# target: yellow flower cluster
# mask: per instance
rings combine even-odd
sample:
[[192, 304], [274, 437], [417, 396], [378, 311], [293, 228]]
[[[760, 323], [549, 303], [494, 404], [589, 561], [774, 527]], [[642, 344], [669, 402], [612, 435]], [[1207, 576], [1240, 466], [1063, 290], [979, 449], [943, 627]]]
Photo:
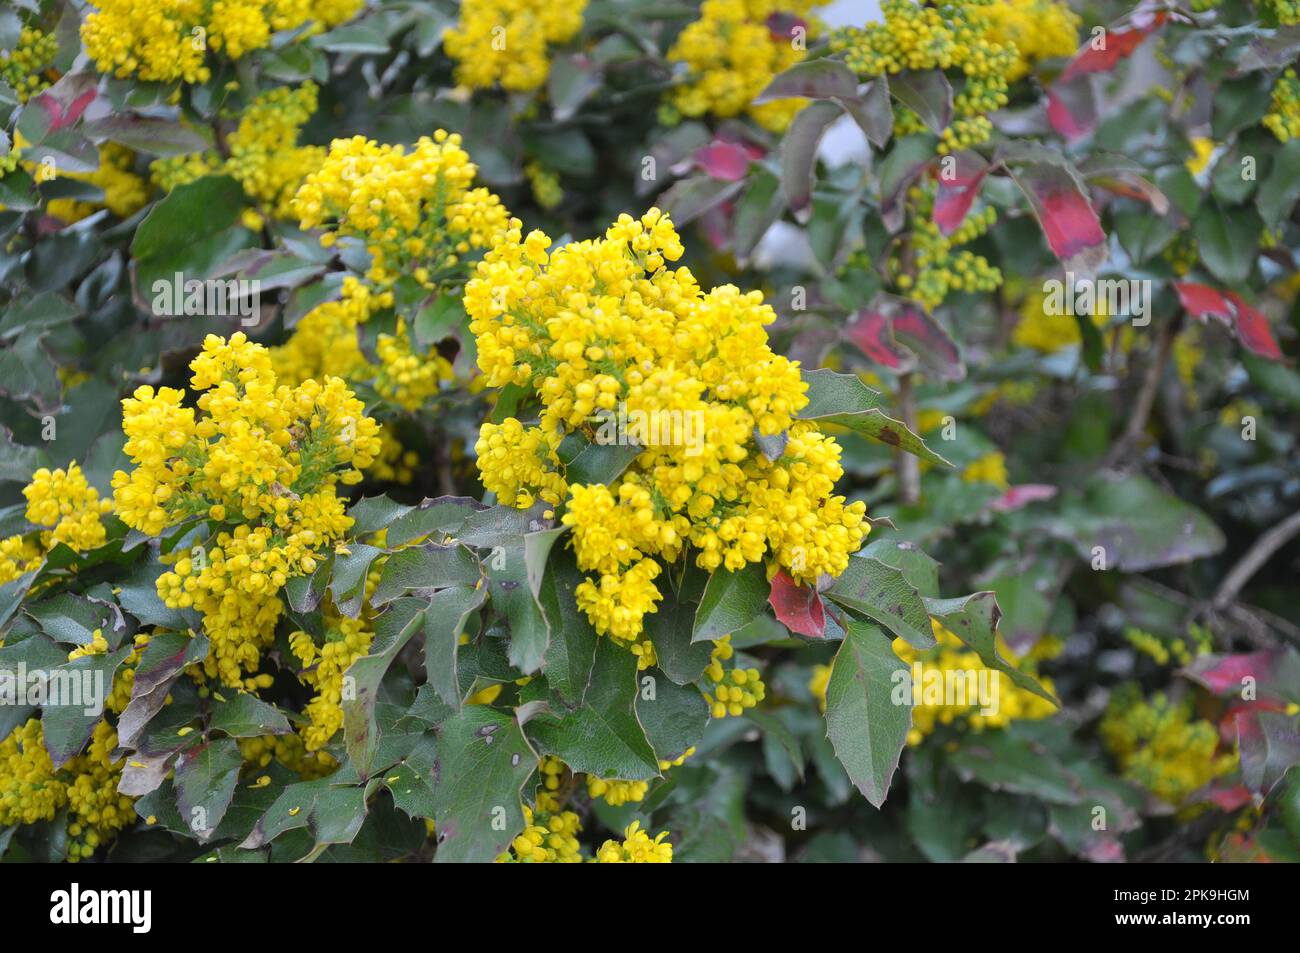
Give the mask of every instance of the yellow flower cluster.
[[959, 247], [984, 235], [997, 220], [996, 208], [990, 206], [970, 212], [951, 236], [944, 236], [933, 220], [934, 186], [913, 186], [908, 191], [912, 232], [911, 255], [909, 259], [892, 258], [889, 264], [899, 288], [932, 312], [951, 294], [959, 292], [975, 293], [993, 291], [1002, 284], [1002, 273], [983, 256]]
[[[116, 833], [134, 820], [133, 798], [117, 793], [124, 760], [112, 757], [118, 742], [117, 732], [106, 718], [95, 724], [88, 747], [56, 772], [44, 742], [42, 721], [33, 718], [13, 730], [0, 744], [0, 827], [54, 820], [61, 810], [67, 809], [68, 859], [73, 862], [92, 856], [97, 849], [112, 840]], [[141, 648], [149, 640], [145, 634], [136, 638], [136, 650], [118, 671], [106, 703], [109, 710], [119, 715], [128, 703]], [[94, 642], [81, 651], [74, 651], [69, 658], [105, 652], [109, 645], [98, 630]]]
[[408, 274], [430, 289], [470, 251], [491, 247], [502, 240], [511, 219], [495, 194], [485, 188], [471, 188], [477, 169], [461, 146], [460, 136], [438, 129], [432, 138], [422, 137], [413, 148], [378, 144], [361, 136], [333, 141], [320, 169], [307, 177], [291, 204], [303, 228], [330, 227], [321, 240], [329, 246], [342, 236], [362, 239], [373, 258], [368, 278], [383, 287]]
[[530, 185], [534, 199], [543, 210], [551, 210], [559, 206], [563, 200], [564, 194], [558, 175], [534, 160], [526, 164], [524, 171]]
[[966, 466], [961, 473], [961, 479], [966, 482], [989, 484], [1004, 490], [1008, 488], [1009, 484], [1005, 456], [1000, 452], [994, 451], [980, 457]]
[[65, 469], [38, 469], [22, 492], [28, 503], [25, 513], [27, 521], [43, 529], [33, 533], [16, 534], [0, 541], [0, 585], [38, 567], [45, 554], [57, 545], [63, 544], [76, 551], [84, 553], [104, 545], [107, 533], [102, 518], [114, 509], [112, 501], [100, 498], [96, 489], [90, 485], [75, 460]]
[[[536, 230], [524, 240], [517, 225], [482, 261], [464, 296], [487, 386], [519, 385], [534, 391], [541, 403], [540, 423], [529, 427], [513, 419], [481, 429], [477, 464], [484, 482], [507, 504], [527, 506], [539, 498], [555, 506], [568, 501], [562, 522], [573, 529], [572, 544], [580, 569], [596, 573], [577, 589], [578, 602], [598, 632], [640, 647], [643, 666], [653, 657], [643, 638], [643, 618], [660, 601], [658, 558], [671, 564], [693, 546], [697, 565], [709, 572], [722, 568], [731, 572], [763, 559], [805, 581], [842, 572], [868, 530], [862, 503], [849, 504], [832, 490], [842, 473], [838, 443], [795, 415], [808, 401], [797, 365], [771, 352], [764, 327], [776, 317], [759, 292], [745, 294], [729, 284], [704, 293], [688, 269], [667, 267], [684, 252], [670, 219], [654, 208], [638, 221], [624, 214], [602, 239], [573, 242], [549, 254], [550, 238]], [[574, 433], [605, 443], [620, 416], [632, 422], [621, 437], [645, 449], [613, 484], [567, 485], [555, 452], [564, 437]], [[767, 436], [785, 435], [784, 453], [773, 461], [758, 450], [754, 432]]]
[[[1050, 702], [1015, 685], [1008, 676], [986, 667], [975, 652], [966, 647], [959, 638], [936, 619], [931, 619], [938, 646], [925, 652], [918, 651], [901, 638], [893, 640], [893, 649], [898, 658], [910, 666], [919, 662], [922, 667], [922, 684], [913, 687], [912, 716], [912, 726], [908, 738], [908, 744], [918, 744], [941, 725], [963, 724], [976, 731], [1004, 727], [1014, 720], [1046, 718], [1056, 711]], [[996, 698], [995, 711], [983, 712], [978, 698], [964, 698], [965, 704], [946, 703], [957, 700], [945, 697], [935, 704], [927, 697], [928, 689], [926, 673], [934, 673], [947, 683], [950, 675], [969, 684], [972, 674], [977, 679], [987, 679], [989, 698]], [[1000, 654], [1012, 665], [1032, 673], [1037, 661], [1059, 648], [1055, 641], [1043, 640], [1043, 650], [1035, 649], [1022, 658], [1012, 653], [999, 636], [997, 646]], [[1039, 677], [1039, 682], [1050, 692], [1054, 690], [1050, 678]], [[824, 688], [820, 703], [824, 704]]]
[[[960, 80], [953, 103], [953, 122], [942, 132], [940, 152], [953, 152], [988, 141], [993, 127], [986, 114], [1007, 104], [1008, 79], [1017, 67], [1017, 51], [999, 31], [989, 12], [998, 0], [955, 0], [940, 7], [918, 5], [909, 0], [883, 0], [883, 21], [836, 31], [831, 38], [831, 49], [845, 54], [846, 64], [863, 78], [900, 73], [905, 70], [951, 69], [953, 78]], [[900, 107], [895, 124], [895, 134], [902, 135], [921, 130], [922, 124], [916, 115]]]
[[712, 717], [720, 719], [729, 716], [740, 717], [745, 710], [756, 707], [766, 696], [766, 687], [757, 668], [724, 668], [722, 662], [733, 658], [734, 652], [729, 635], [715, 641], [710, 661], [703, 674], [710, 686], [702, 693]]
[[335, 25], [353, 17], [365, 0], [89, 0], [94, 10], [83, 21], [80, 34], [87, 53], [99, 71], [123, 78], [135, 76], [142, 81], [204, 83], [212, 76], [205, 59], [208, 48], [235, 61], [251, 51], [269, 46], [273, 32], [293, 30], [310, 23], [309, 33]]
[[626, 828], [623, 841], [606, 840], [596, 853], [595, 862], [600, 863], [672, 863], [673, 845], [665, 840], [669, 832], [661, 832], [652, 840], [641, 827], [639, 821], [635, 821]]
[[1212, 631], [1193, 623], [1184, 637], [1163, 638], [1135, 627], [1130, 627], [1125, 630], [1125, 639], [1138, 651], [1150, 657], [1159, 665], [1169, 665], [1171, 660], [1181, 666], [1186, 666], [1195, 657], [1211, 651], [1213, 646]]
[[[318, 88], [309, 81], [296, 88], [277, 87], [261, 94], [240, 113], [238, 125], [226, 138], [227, 159], [215, 150], [165, 157], [152, 162], [150, 169], [153, 182], [166, 192], [207, 175], [226, 174], [238, 181], [249, 199], [277, 220], [293, 218], [292, 199], [306, 176], [320, 167], [325, 157], [324, 147], [298, 144], [301, 127], [311, 118], [317, 108]], [[245, 222], [252, 227], [260, 227], [260, 222], [255, 218]]]
[[1264, 0], [1260, 5], [1267, 10], [1270, 15], [1279, 25], [1286, 26], [1300, 24], [1300, 0]]
[[1212, 722], [1195, 718], [1191, 701], [1174, 702], [1161, 692], [1144, 699], [1137, 684], [1128, 684], [1115, 691], [1099, 726], [1100, 735], [1106, 747], [1115, 758], [1124, 776], [1142, 786], [1167, 803], [1178, 805], [1194, 792], [1213, 780], [1230, 772], [1236, 767], [1238, 757], [1235, 751], [1220, 753], [1218, 732]]
[[685, 27], [668, 53], [668, 60], [686, 65], [688, 72], [687, 82], [672, 89], [667, 102], [678, 114], [693, 118], [708, 114], [725, 119], [747, 113], [760, 125], [773, 132], [782, 132], [796, 113], [807, 103], [805, 99], [789, 98], [756, 105], [752, 102], [765, 88], [773, 77], [803, 59], [816, 24], [804, 23], [802, 33], [791, 30], [789, 36], [777, 23], [806, 17], [813, 4], [812, 0], [703, 0], [699, 18]]
[[[60, 177], [84, 181], [101, 189], [104, 194], [102, 205], [119, 218], [128, 218], [145, 205], [149, 197], [149, 187], [146, 181], [134, 171], [136, 154], [128, 148], [114, 143], [105, 143], [99, 147], [99, 166], [93, 173], [61, 172]], [[93, 213], [100, 204], [70, 199], [52, 199], [46, 208], [50, 215], [69, 223], [79, 221]]]
[[[361, 328], [375, 313], [393, 306], [392, 292], [375, 291], [354, 276], [345, 277], [340, 299], [321, 303], [300, 320], [288, 342], [272, 349], [272, 363], [278, 379], [295, 383], [334, 375], [352, 383], [365, 383], [396, 406], [414, 412], [453, 378], [452, 365], [434, 349], [419, 355], [413, 349], [405, 320], [397, 317], [392, 334], [378, 334], [376, 342], [377, 363], [372, 363], [359, 344]], [[384, 431], [376, 476], [398, 476], [398, 468], [408, 469], [416, 463], [394, 435]]]
[[310, 723], [301, 730], [307, 752], [314, 752], [324, 747], [343, 724], [342, 697], [344, 674], [357, 659], [368, 653], [374, 634], [368, 621], [363, 618], [354, 619], [327, 611], [325, 619], [324, 645], [319, 647], [310, 633], [298, 631], [291, 635], [289, 641], [292, 652], [305, 667], [299, 677], [302, 682], [316, 689], [316, 694], [302, 711]]
[[244, 764], [263, 769], [275, 760], [306, 780], [315, 780], [333, 773], [338, 767], [338, 762], [326, 751], [308, 752], [301, 734], [294, 733], [283, 735], [270, 735], [238, 740]]
[[1079, 46], [1078, 34], [1082, 19], [1061, 0], [995, 0], [985, 10], [986, 38], [1001, 46], [1015, 49], [1017, 58], [1007, 71], [1007, 81], [1013, 82], [1026, 76], [1037, 62], [1052, 58], [1073, 56]]
[[50, 79], [44, 75], [58, 52], [57, 35], [26, 26], [21, 29], [18, 41], [13, 50], [0, 50], [0, 80], [8, 84], [16, 93], [20, 102], [24, 103], [50, 86]]
[[1300, 136], [1300, 81], [1295, 68], [1288, 68], [1278, 80], [1272, 92], [1269, 112], [1264, 117], [1262, 122], [1280, 141], [1285, 142]]
[[649, 788], [649, 783], [645, 781], [606, 780], [597, 778], [589, 774], [586, 779], [588, 794], [592, 799], [603, 798], [610, 806], [619, 806], [629, 803], [642, 801]]
[[579, 863], [583, 861], [577, 836], [581, 832], [580, 819], [576, 813], [569, 811], [546, 812], [539, 810], [536, 814], [526, 804], [523, 808], [526, 825], [524, 831], [513, 840], [509, 850], [496, 858], [497, 863]]
[[459, 22], [444, 33], [443, 49], [456, 63], [454, 75], [457, 83], [470, 89], [488, 89], [499, 83], [503, 89], [512, 92], [526, 92], [538, 89], [546, 83], [550, 68], [548, 46], [565, 43], [581, 30], [586, 0], [560, 4], [539, 0], [461, 0]]
[[[1019, 307], [1019, 318], [1012, 332], [1012, 340], [1016, 345], [1048, 354], [1079, 345], [1083, 339], [1077, 321], [1073, 315], [1062, 313], [1050, 313], [1047, 306], [1049, 296], [1038, 287], [1031, 287]], [[1095, 326], [1103, 327], [1110, 317], [1100, 301], [1091, 318]]]
[[158, 595], [171, 607], [193, 607], [202, 613], [212, 645], [205, 672], [231, 686], [241, 683], [241, 670], [254, 671], [282, 610], [278, 594], [289, 578], [313, 572], [324, 550], [342, 537], [351, 524], [336, 485], [357, 483], [380, 450], [377, 425], [341, 379], [307, 380], [292, 388], [277, 382], [267, 350], [238, 332], [227, 341], [209, 334], [202, 353], [191, 362], [193, 389], [201, 392], [196, 410], [182, 405], [184, 394], [176, 389], [143, 386], [123, 402], [126, 454], [136, 466], [130, 473], [119, 471], [113, 477], [117, 513], [129, 526], [151, 535], [195, 517], [224, 526], [209, 543], [177, 554], [170, 571], [158, 577]]

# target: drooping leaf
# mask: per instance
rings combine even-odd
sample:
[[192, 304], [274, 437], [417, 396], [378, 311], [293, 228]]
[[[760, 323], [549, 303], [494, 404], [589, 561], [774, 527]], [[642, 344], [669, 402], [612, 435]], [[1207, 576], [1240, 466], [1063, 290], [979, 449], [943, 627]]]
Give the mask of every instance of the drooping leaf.
[[911, 726], [911, 684], [909, 671], [893, 652], [887, 637], [874, 626], [851, 622], [833, 663], [826, 691], [826, 716], [827, 734], [839, 759], [856, 787], [877, 809], [883, 805]]

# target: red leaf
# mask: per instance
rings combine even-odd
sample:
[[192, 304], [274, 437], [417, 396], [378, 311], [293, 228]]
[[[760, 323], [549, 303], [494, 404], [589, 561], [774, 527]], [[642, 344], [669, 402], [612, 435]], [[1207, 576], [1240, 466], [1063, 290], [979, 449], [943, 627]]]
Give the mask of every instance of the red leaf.
[[1068, 167], [1050, 159], [1030, 162], [1012, 169], [1013, 176], [1028, 198], [1052, 251], [1061, 261], [1067, 272], [1073, 272], [1082, 277], [1092, 277], [1106, 259], [1105, 234], [1086, 194]]
[[1048, 500], [1054, 498], [1058, 491], [1055, 486], [1044, 484], [1023, 484], [1010, 487], [998, 498], [989, 503], [990, 508], [1000, 512], [1008, 512], [1017, 510], [1033, 502]]
[[1060, 81], [1067, 81], [1073, 77], [1086, 74], [1110, 71], [1120, 61], [1130, 56], [1146, 37], [1164, 24], [1165, 14], [1159, 11], [1143, 25], [1136, 25], [1131, 29], [1105, 32], [1100, 50], [1096, 48], [1091, 40], [1077, 53], [1060, 75]]
[[1210, 316], [1232, 325], [1239, 340], [1248, 350], [1267, 359], [1278, 361], [1283, 358], [1267, 317], [1233, 291], [1221, 292], [1207, 285], [1190, 282], [1175, 282], [1174, 286], [1184, 310], [1200, 320]]
[[941, 164], [934, 207], [934, 220], [944, 236], [949, 236], [958, 228], [968, 213], [978, 193], [983, 180], [988, 171], [988, 166], [984, 159], [974, 152], [957, 153], [951, 175], [945, 175], [943, 160]]
[[1213, 790], [1210, 794], [1210, 799], [1221, 811], [1232, 812], [1244, 806], [1252, 800], [1252, 796], [1248, 789], [1239, 784], [1230, 788]]
[[1225, 695], [1231, 693], [1240, 693], [1245, 678], [1253, 678], [1257, 684], [1263, 681], [1275, 666], [1275, 653], [1262, 651], [1253, 653], [1211, 654], [1198, 657], [1187, 670], [1187, 675], [1216, 695]]
[[694, 155], [695, 162], [712, 178], [723, 181], [734, 182], [739, 181], [745, 177], [751, 160], [751, 152], [744, 146], [737, 143], [720, 140], [715, 140], [708, 145], [697, 150]]
[[825, 610], [819, 593], [812, 587], [799, 585], [784, 569], [772, 578], [769, 600], [777, 618], [792, 632], [814, 638], [823, 638], [825, 634]]
[[886, 315], [879, 310], [865, 309], [858, 313], [857, 319], [846, 328], [846, 337], [855, 344], [873, 361], [885, 367], [902, 372], [911, 368], [914, 362], [910, 354], [898, 347], [893, 338], [892, 323]]
[[1052, 127], [1068, 141], [1072, 142], [1086, 135], [1096, 127], [1098, 118], [1094, 93], [1086, 78], [1068, 83], [1058, 83], [1048, 90], [1047, 116]]
[[1132, 17], [1132, 29], [1110, 31], [1105, 34], [1102, 49], [1095, 49], [1091, 39], [1075, 55], [1048, 91], [1048, 118], [1053, 128], [1071, 142], [1089, 133], [1096, 127], [1098, 119], [1094, 91], [1086, 79], [1087, 75], [1111, 71], [1118, 62], [1130, 56], [1146, 37], [1160, 27], [1166, 18], [1163, 10], [1153, 13], [1139, 12]]
[[943, 328], [924, 309], [909, 304], [902, 307], [893, 315], [893, 329], [896, 336], [915, 353], [928, 370], [944, 380], [962, 380], [965, 376], [965, 369], [957, 345]]
[[96, 97], [97, 91], [94, 87], [80, 93], [65, 104], [49, 90], [37, 97], [37, 103], [47, 114], [49, 123], [47, 134], [57, 131], [71, 125], [77, 121]]
[[1175, 281], [1174, 286], [1183, 308], [1194, 317], [1201, 318], [1209, 314], [1225, 321], [1231, 320], [1233, 313], [1228, 301], [1222, 294], [1212, 287], [1203, 284]]
[[773, 40], [779, 42], [785, 42], [790, 41], [800, 34], [796, 32], [800, 27], [803, 31], [802, 36], [807, 36], [807, 20], [792, 13], [776, 12], [768, 16], [766, 25]]
[[1282, 353], [1272, 333], [1271, 327], [1266, 317], [1233, 292], [1226, 292], [1236, 311], [1236, 322], [1235, 327], [1238, 338], [1248, 350], [1267, 359], [1278, 361], [1282, 360]]

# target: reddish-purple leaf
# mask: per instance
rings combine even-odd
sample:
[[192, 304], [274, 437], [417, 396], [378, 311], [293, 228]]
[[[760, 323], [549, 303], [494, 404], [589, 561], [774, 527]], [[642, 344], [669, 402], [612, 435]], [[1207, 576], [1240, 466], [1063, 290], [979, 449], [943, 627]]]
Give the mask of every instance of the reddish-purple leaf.
[[92, 73], [77, 73], [64, 76], [54, 85], [36, 97], [33, 104], [44, 113], [46, 126], [43, 134], [47, 135], [70, 126], [78, 120], [97, 96], [98, 78]]
[[910, 370], [916, 364], [911, 355], [897, 345], [893, 338], [892, 321], [880, 310], [864, 309], [858, 313], [857, 319], [847, 327], [845, 332], [848, 339], [860, 348], [866, 356], [876, 363], [899, 372]]
[[803, 18], [789, 12], [775, 12], [768, 16], [766, 23], [771, 38], [777, 42], [785, 42], [792, 41], [799, 36], [807, 37], [807, 21]]
[[713, 179], [730, 182], [739, 181], [745, 177], [751, 159], [755, 157], [749, 148], [738, 143], [717, 139], [694, 153], [695, 162]]
[[1001, 512], [1011, 512], [1034, 502], [1049, 500], [1057, 495], [1057, 487], [1045, 484], [1023, 484], [1010, 487], [999, 497], [989, 504], [991, 509]]
[[1099, 119], [1095, 93], [1089, 80], [1084, 76], [1068, 82], [1058, 82], [1048, 90], [1047, 116], [1051, 126], [1069, 142], [1075, 142], [1095, 129]]
[[1278, 361], [1282, 360], [1282, 353], [1273, 335], [1268, 319], [1234, 292], [1228, 291], [1226, 295], [1233, 305], [1236, 312], [1235, 328], [1238, 338], [1247, 349], [1260, 356], [1270, 360]]
[[1282, 360], [1282, 354], [1266, 316], [1234, 292], [1221, 292], [1207, 285], [1191, 282], [1174, 282], [1174, 286], [1184, 310], [1194, 317], [1203, 320], [1207, 317], [1213, 317], [1232, 325], [1239, 340], [1248, 350], [1267, 359], [1277, 361]]
[[841, 107], [831, 102], [818, 101], [812, 103], [796, 114], [781, 142], [779, 151], [782, 174], [782, 184], [789, 206], [797, 221], [806, 223], [811, 216], [811, 202], [817, 153], [822, 139], [830, 125], [843, 113]]
[[[1131, 18], [1132, 28], [1110, 31], [1097, 38], [1091, 39], [1076, 53], [1048, 92], [1048, 117], [1052, 127], [1069, 141], [1074, 141], [1095, 129], [1099, 118], [1094, 90], [1086, 78], [1090, 75], [1110, 71], [1120, 61], [1130, 56], [1148, 35], [1162, 25], [1165, 19], [1163, 10], [1152, 13], [1140, 11]], [[1095, 44], [1097, 39], [1102, 41], [1099, 49]]]
[[1183, 308], [1194, 317], [1203, 318], [1208, 315], [1216, 317], [1226, 322], [1231, 320], [1233, 313], [1227, 298], [1215, 289], [1207, 285], [1191, 282], [1176, 282], [1174, 286]]
[[764, 90], [753, 101], [759, 103], [794, 97], [822, 100], [835, 99], [856, 99], [858, 95], [858, 78], [844, 63], [837, 60], [823, 58], [802, 61], [775, 76]]
[[792, 632], [814, 638], [823, 638], [825, 634], [825, 610], [819, 593], [812, 587], [799, 585], [785, 570], [781, 570], [772, 579], [769, 601], [778, 620]]
[[918, 305], [909, 302], [898, 308], [893, 317], [894, 336], [913, 351], [924, 366], [935, 376], [943, 380], [956, 381], [965, 378], [965, 368], [956, 344], [947, 332], [934, 318]]
[[1146, 37], [1162, 25], [1166, 15], [1162, 10], [1128, 29], [1108, 31], [1098, 38], [1102, 41], [1099, 48], [1092, 39], [1078, 51], [1060, 75], [1060, 81], [1066, 81], [1080, 75], [1110, 71], [1120, 61], [1130, 56]]
[[953, 93], [951, 85], [941, 69], [919, 71], [909, 70], [896, 74], [889, 79], [889, 91], [899, 102], [917, 115], [929, 130], [937, 134], [942, 132], [950, 123], [953, 111]]
[[1259, 651], [1250, 653], [1208, 654], [1197, 657], [1185, 671], [1186, 676], [1203, 686], [1212, 693], [1219, 696], [1240, 694], [1247, 678], [1252, 679], [1255, 685], [1264, 686], [1268, 684], [1268, 676], [1274, 670], [1278, 656], [1274, 651]]
[[934, 221], [944, 236], [949, 236], [958, 228], [968, 213], [978, 193], [989, 167], [986, 161], [975, 152], [965, 151], [941, 160], [934, 206]]
[[1053, 253], [1060, 259], [1066, 270], [1080, 277], [1092, 277], [1107, 258], [1105, 234], [1087, 196], [1069, 167], [1062, 160], [1049, 158], [1012, 167], [1011, 173], [1028, 199]]

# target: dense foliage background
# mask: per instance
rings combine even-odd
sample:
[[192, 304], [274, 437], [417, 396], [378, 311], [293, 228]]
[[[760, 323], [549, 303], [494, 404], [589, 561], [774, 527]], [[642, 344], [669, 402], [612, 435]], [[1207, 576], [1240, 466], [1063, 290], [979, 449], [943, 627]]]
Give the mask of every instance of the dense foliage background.
[[[586, 0], [12, 0], [0, 10], [0, 851], [3, 860], [1065, 861], [1300, 859], [1300, 445], [1300, 306], [1300, 8], [1291, 0], [1128, 3], [1022, 0], [813, 4], [810, 0]], [[623, 405], [701, 414], [700, 446], [605, 443], [599, 414]], [[101, 688], [106, 709], [27, 692], [36, 679]]]

